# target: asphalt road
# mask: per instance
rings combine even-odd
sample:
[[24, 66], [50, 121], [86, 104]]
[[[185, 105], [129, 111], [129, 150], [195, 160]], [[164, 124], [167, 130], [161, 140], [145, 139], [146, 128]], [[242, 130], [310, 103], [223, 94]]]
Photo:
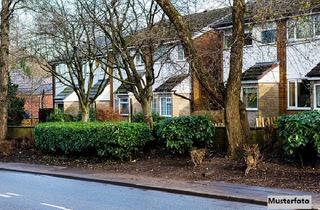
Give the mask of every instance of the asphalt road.
[[110, 185], [99, 183], [67, 179], [38, 175], [0, 171], [0, 209], [7, 210], [100, 210], [188, 210], [243, 209], [249, 210], [266, 209], [266, 207], [257, 205], [225, 201], [221, 200], [182, 195], [148, 190], [144, 190], [126, 187]]

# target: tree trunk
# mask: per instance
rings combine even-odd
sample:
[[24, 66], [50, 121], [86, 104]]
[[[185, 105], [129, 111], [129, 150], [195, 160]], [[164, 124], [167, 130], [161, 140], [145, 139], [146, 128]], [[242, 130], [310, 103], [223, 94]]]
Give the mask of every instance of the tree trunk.
[[250, 134], [250, 130], [243, 130], [248, 129], [246, 125], [242, 125], [242, 121], [241, 116], [246, 116], [246, 114], [243, 115], [241, 111], [241, 104], [240, 100], [241, 88], [241, 77], [243, 65], [243, 58], [244, 36], [244, 24], [245, 0], [233, 0], [233, 12], [232, 16], [233, 22], [233, 45], [231, 46], [230, 65], [230, 70], [227, 85], [225, 99], [225, 117], [226, 127], [229, 144], [229, 154], [231, 159], [236, 159], [239, 153], [248, 134]]
[[152, 98], [146, 98], [144, 99], [143, 99], [141, 103], [142, 109], [144, 116], [144, 120], [151, 129], [153, 129], [153, 125], [152, 108], [151, 109], [152, 102]]
[[10, 42], [9, 37], [9, 17], [10, 13], [9, 8], [9, 0], [2, 0], [1, 23], [1, 41], [0, 64], [0, 141], [4, 140], [6, 139], [7, 131], [7, 120], [8, 112], [7, 108], [8, 104], [7, 103], [8, 87], [9, 65], [9, 46]]
[[90, 118], [90, 110], [89, 105], [83, 105], [81, 108], [81, 121], [84, 122], [88, 122]]

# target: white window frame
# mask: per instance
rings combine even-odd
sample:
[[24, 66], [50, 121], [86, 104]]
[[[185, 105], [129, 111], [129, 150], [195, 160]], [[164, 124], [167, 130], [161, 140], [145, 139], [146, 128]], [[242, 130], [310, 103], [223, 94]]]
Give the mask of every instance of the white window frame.
[[[172, 117], [173, 115], [173, 107], [172, 96], [160, 96], [159, 99], [159, 115], [165, 117]], [[167, 99], [170, 98], [171, 102], [171, 115], [162, 115], [162, 105], [161, 101], [162, 99], [166, 99], [166, 106], [167, 104]]]
[[259, 107], [259, 94], [258, 83], [257, 85], [243, 86], [241, 88], [241, 101], [243, 101], [243, 89], [252, 88], [258, 89], [257, 90], [257, 108], [247, 108], [246, 106], [246, 110], [249, 111], [258, 111]]
[[[287, 84], [287, 109], [290, 110], [311, 110], [311, 106], [309, 107], [298, 107], [298, 84], [301, 80], [305, 80], [303, 79], [288, 79]], [[295, 86], [295, 106], [290, 106], [290, 101], [289, 99], [290, 95], [290, 90], [289, 86], [290, 82], [294, 82]], [[311, 92], [310, 93], [311, 95]]]
[[[118, 104], [117, 102], [118, 113], [122, 116], [129, 116], [130, 114], [130, 99], [129, 95], [123, 94], [118, 94], [117, 96]], [[121, 108], [121, 104], [128, 104], [128, 114], [122, 114], [121, 111], [120, 106]], [[125, 99], [123, 98], [128, 99], [128, 102], [121, 102], [121, 99]]]
[[320, 88], [320, 84], [314, 84], [313, 89], [313, 100], [314, 98], [313, 103], [313, 108], [316, 110], [320, 110], [320, 107], [317, 107], [317, 100], [316, 87], [319, 86]]

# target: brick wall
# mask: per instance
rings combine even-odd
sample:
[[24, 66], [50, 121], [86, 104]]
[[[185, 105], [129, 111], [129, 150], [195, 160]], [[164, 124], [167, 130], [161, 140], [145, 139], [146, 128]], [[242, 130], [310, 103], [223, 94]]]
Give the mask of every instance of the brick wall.
[[[173, 109], [173, 116], [186, 116], [191, 114], [191, 103], [190, 101], [176, 95], [173, 95], [172, 99]], [[192, 96], [189, 94], [179, 94], [189, 98]]]
[[[214, 31], [203, 34], [202, 36], [197, 37], [194, 41], [199, 57], [202, 59], [202, 62], [205, 67], [206, 72], [202, 72], [202, 74], [206, 75], [206, 79], [209, 84], [213, 84], [217, 81], [223, 82], [223, 37], [221, 33]], [[207, 94], [204, 88], [200, 84], [193, 74], [192, 81], [192, 91], [193, 107], [193, 111], [197, 111], [213, 109], [215, 108], [215, 104], [210, 104], [208, 98]]]
[[30, 118], [38, 118], [39, 116], [39, 109], [42, 108], [53, 108], [53, 95], [51, 94], [46, 94], [42, 99], [42, 95], [20, 95], [18, 96], [25, 99], [25, 107], [24, 105], [25, 110], [30, 116]]
[[80, 110], [79, 103], [80, 102], [64, 102], [64, 113], [69, 114], [75, 116], [77, 116], [78, 115]]
[[259, 96], [259, 116], [264, 117], [271, 117], [278, 116], [279, 114], [279, 85], [277, 84], [259, 84], [258, 88]]

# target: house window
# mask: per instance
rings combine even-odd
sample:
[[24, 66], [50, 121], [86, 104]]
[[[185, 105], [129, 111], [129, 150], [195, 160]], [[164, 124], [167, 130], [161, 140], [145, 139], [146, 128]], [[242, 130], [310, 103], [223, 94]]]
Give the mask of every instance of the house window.
[[264, 44], [268, 44], [277, 42], [276, 41], [277, 35], [277, 31], [272, 24], [268, 23], [270, 24], [267, 24], [264, 28], [261, 33], [261, 42]]
[[245, 33], [244, 35], [245, 37], [244, 44], [247, 46], [251, 46], [253, 44], [252, 33]]
[[124, 95], [122, 96], [118, 96], [115, 102], [116, 106], [117, 110], [118, 108], [118, 113], [125, 116], [129, 115], [129, 96]]
[[58, 103], [57, 105], [56, 103], [56, 108], [62, 112], [64, 112], [64, 104], [62, 103]]
[[310, 101], [310, 82], [307, 80], [290, 80], [288, 83], [288, 104], [289, 108], [304, 109], [309, 109], [311, 104]]
[[143, 65], [143, 61], [142, 56], [140, 53], [137, 53], [135, 58], [136, 64], [137, 65]]
[[242, 90], [242, 100], [245, 105], [247, 109], [248, 110], [257, 110], [258, 108], [258, 91], [257, 87], [243, 87]]
[[320, 108], [320, 85], [318, 84], [316, 85], [315, 86], [315, 108], [318, 109]]
[[314, 16], [315, 30], [315, 34], [316, 36], [320, 36], [320, 15], [316, 15], [318, 16]]
[[178, 60], [181, 61], [185, 60], [185, 54], [184, 49], [182, 45], [179, 45], [178, 48]]
[[169, 53], [167, 48], [163, 46], [159, 47], [159, 48], [155, 50], [154, 55], [154, 62], [160, 62], [164, 60], [166, 60], [167, 57]]
[[320, 34], [320, 22], [319, 24], [320, 18], [318, 14], [317, 16], [313, 16], [301, 17], [297, 20], [292, 20], [288, 21], [288, 39], [291, 40], [295, 40], [312, 38], [315, 36], [319, 36]]
[[157, 113], [159, 113], [158, 106], [158, 98], [154, 96], [153, 98], [152, 105], [152, 112]]
[[169, 117], [172, 116], [172, 98], [170, 97], [160, 97], [160, 114], [161, 116], [165, 116]]
[[232, 35], [225, 35], [224, 38], [224, 47], [226, 48], [230, 48], [232, 44]]

